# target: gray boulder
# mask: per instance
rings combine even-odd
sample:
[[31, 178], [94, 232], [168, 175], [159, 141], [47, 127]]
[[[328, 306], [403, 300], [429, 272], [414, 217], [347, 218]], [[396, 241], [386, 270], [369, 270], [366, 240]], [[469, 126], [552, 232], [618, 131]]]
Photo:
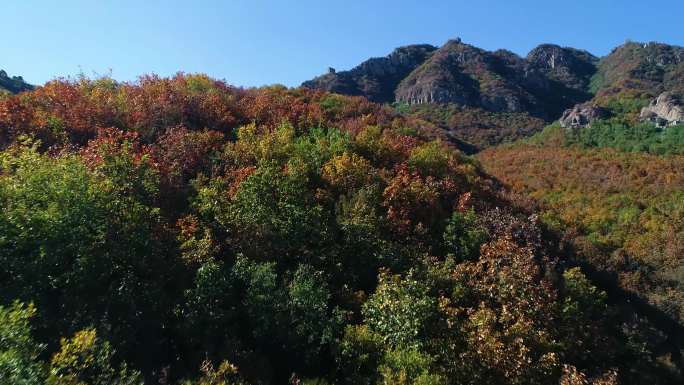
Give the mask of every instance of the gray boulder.
[[684, 101], [681, 96], [668, 92], [664, 92], [656, 98], [646, 107], [641, 110], [640, 117], [642, 121], [649, 121], [660, 127], [663, 127], [680, 124], [684, 123]]
[[589, 102], [585, 103], [579, 104], [570, 109], [567, 109], [559, 120], [561, 127], [570, 129], [587, 127], [591, 125], [595, 120], [604, 119], [609, 116], [609, 112], [606, 110]]

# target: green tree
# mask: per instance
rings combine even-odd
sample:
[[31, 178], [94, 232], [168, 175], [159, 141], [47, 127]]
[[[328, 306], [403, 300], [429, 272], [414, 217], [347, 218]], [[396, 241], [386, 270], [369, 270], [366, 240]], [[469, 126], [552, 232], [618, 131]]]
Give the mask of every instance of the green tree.
[[408, 348], [412, 347], [419, 348], [428, 342], [430, 329], [437, 320], [438, 312], [436, 299], [430, 295], [428, 286], [421, 280], [410, 273], [405, 277], [381, 273], [376, 291], [363, 306], [363, 316], [370, 329], [380, 335], [384, 343], [391, 347]]
[[336, 364], [336, 376], [340, 382], [351, 385], [356, 384], [370, 385], [376, 383], [378, 376], [378, 367], [380, 364], [384, 350], [382, 339], [378, 334], [371, 331], [367, 325], [348, 325], [345, 330], [343, 337], [337, 345], [335, 358]]
[[[0, 156], [0, 199], [3, 209], [0, 213], [0, 271], [4, 287], [1, 295], [4, 303], [14, 298], [35, 301], [40, 310], [37, 319], [41, 331], [53, 335], [62, 335], [92, 325], [100, 327], [125, 355], [135, 356], [141, 365], [152, 365], [166, 354], [161, 335], [164, 323], [170, 316], [174, 296], [178, 295], [177, 288], [167, 282], [174, 282], [175, 266], [173, 245], [164, 233], [159, 209], [152, 205], [156, 182], [153, 172], [142, 171], [150, 165], [135, 161], [136, 156], [126, 151], [109, 153], [106, 157], [88, 167], [76, 156], [64, 155], [56, 157], [38, 154], [36, 146], [11, 148]], [[144, 352], [138, 350], [141, 343], [151, 350]]]
[[61, 339], [61, 350], [52, 357], [47, 385], [142, 385], [143, 381], [139, 373], [128, 369], [124, 363], [118, 367], [112, 364], [113, 352], [108, 342], [99, 340], [95, 329], [88, 329], [77, 332], [71, 339]]
[[431, 141], [412, 150], [408, 160], [408, 164], [422, 175], [427, 176], [443, 177], [450, 171], [449, 168], [454, 165], [454, 161], [452, 157], [454, 153], [439, 141]]
[[382, 363], [378, 369], [382, 377], [382, 384], [391, 385], [443, 385], [447, 383], [446, 378], [435, 370], [435, 359], [415, 348], [402, 349], [390, 350], [385, 353]]
[[307, 187], [308, 183], [306, 176], [283, 173], [279, 167], [273, 164], [259, 165], [256, 171], [241, 183], [234, 197], [220, 214], [219, 222], [229, 229], [239, 251], [252, 258], [266, 258], [278, 255], [285, 257], [314, 258], [311, 252], [328, 238], [329, 219], [323, 207], [316, 202], [315, 198]]
[[307, 362], [318, 362], [323, 347], [331, 343], [333, 339], [339, 332], [341, 321], [339, 312], [331, 311], [329, 304], [331, 297], [328, 285], [323, 276], [323, 272], [314, 270], [310, 265], [300, 265], [294, 273], [288, 288], [290, 320], [296, 339], [300, 344]]
[[480, 247], [487, 239], [487, 231], [478, 223], [477, 216], [474, 210], [470, 209], [464, 212], [454, 212], [448, 222], [443, 236], [445, 248], [448, 255], [454, 257], [459, 261], [476, 259], [479, 255]]
[[236, 351], [235, 342], [240, 331], [239, 326], [240, 298], [236, 288], [235, 278], [230, 269], [226, 267], [224, 263], [219, 261], [207, 261], [196, 271], [193, 285], [185, 291], [185, 305], [182, 314], [184, 341], [187, 345], [183, 348], [185, 361], [188, 366], [197, 365], [204, 360], [228, 356]]
[[47, 374], [45, 364], [38, 359], [44, 349], [43, 345], [34, 340], [31, 334], [30, 320], [34, 317], [36, 310], [32, 304], [26, 305], [16, 302], [9, 307], [0, 306], [0, 385], [43, 385]]

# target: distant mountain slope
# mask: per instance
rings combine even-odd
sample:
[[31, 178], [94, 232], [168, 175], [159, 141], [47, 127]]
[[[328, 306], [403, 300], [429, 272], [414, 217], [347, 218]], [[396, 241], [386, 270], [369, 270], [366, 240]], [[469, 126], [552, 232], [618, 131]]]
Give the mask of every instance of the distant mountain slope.
[[684, 162], [684, 48], [665, 44], [626, 42], [600, 60], [589, 84], [592, 99], [568, 111], [558, 125], [549, 125], [542, 132], [527, 140], [486, 149], [476, 156], [486, 170], [510, 187], [513, 195], [523, 197], [540, 210], [540, 218], [548, 227], [560, 230], [580, 259], [594, 270], [594, 278], [618, 289], [611, 289], [614, 297], [627, 299], [623, 312], [648, 319], [667, 338], [662, 342], [678, 371], [682, 374], [684, 345], [684, 262], [681, 257], [684, 253], [684, 173], [681, 166]]
[[454, 39], [437, 48], [427, 45], [401, 47], [385, 58], [370, 59], [350, 71], [333, 72], [303, 83], [304, 87], [351, 95], [361, 95], [378, 102], [395, 103], [404, 113], [415, 114], [441, 127], [451, 136], [479, 148], [522, 138], [540, 130], [546, 124], [563, 117], [564, 125], [572, 124], [587, 125], [598, 117], [636, 123], [643, 119], [642, 108], [655, 103], [655, 98], [665, 92], [673, 93], [668, 99], [677, 100], [684, 92], [684, 48], [660, 43], [642, 43], [628, 42], [616, 48], [607, 56], [599, 58], [584, 50], [543, 43], [532, 50], [524, 58], [506, 50], [488, 51]]
[[[682, 119], [682, 113], [669, 113], [676, 109], [681, 108], [677, 102], [684, 94], [684, 48], [655, 42], [645, 43], [628, 42], [612, 50], [610, 54], [602, 58], [597, 66], [597, 70], [589, 85], [589, 90], [594, 96], [588, 103], [566, 112], [561, 120], [561, 126], [575, 128], [591, 126], [597, 118], [625, 124], [633, 126], [641, 121], [646, 121], [664, 126], [679, 123]], [[644, 107], [649, 107], [647, 112]]]
[[566, 108], [591, 97], [587, 92], [590, 78], [596, 71], [597, 58], [585, 51], [547, 44], [536, 47], [525, 59], [507, 50], [487, 51], [464, 43], [459, 39], [449, 41], [438, 49], [424, 45], [401, 47], [385, 58], [370, 59], [350, 71], [332, 72], [303, 83], [304, 87], [354, 95], [363, 95], [374, 101], [387, 102], [397, 101], [412, 104], [455, 104], [460, 106], [479, 108], [494, 112], [525, 113], [546, 119], [554, 119]]
[[395, 92], [395, 100], [412, 104], [434, 103], [445, 104], [451, 103], [464, 106], [481, 107], [498, 112], [502, 111], [513, 112], [531, 111], [538, 112], [535, 97], [528, 92], [528, 88], [544, 88], [546, 84], [539, 74], [533, 71], [524, 73], [523, 63], [514, 55], [500, 56], [463, 43], [458, 40], [453, 40], [448, 42], [431, 56], [428, 60], [406, 77], [399, 85]]
[[371, 58], [349, 71], [336, 72], [332, 67], [328, 73], [303, 83], [304, 87], [323, 90], [348, 95], [365, 96], [375, 102], [394, 102], [394, 91], [401, 80], [422, 63], [435, 51], [436, 47], [429, 45], [411, 45], [395, 49], [390, 55], [380, 58]]
[[17, 76], [9, 77], [5, 70], [0, 70], [0, 92], [8, 92], [13, 94], [18, 93], [24, 91], [31, 90], [35, 87], [25, 82], [21, 76]]
[[526, 58], [527, 62], [534, 68], [542, 72], [551, 80], [557, 81], [567, 87], [581, 91], [587, 91], [591, 77], [596, 73], [599, 58], [586, 51], [572, 48], [566, 48], [551, 44], [543, 44], [530, 51]]
[[608, 55], [600, 60], [598, 71], [592, 85], [594, 90], [600, 95], [608, 95], [621, 92], [644, 93], [654, 96], [665, 91], [684, 91], [684, 47], [651, 42], [645, 43], [628, 42], [616, 48]]
[[463, 106], [477, 107], [494, 112], [525, 113], [548, 120], [553, 119], [564, 109], [590, 97], [582, 88], [589, 80], [594, 71], [595, 58], [586, 52], [549, 45], [540, 46], [530, 53], [529, 59], [524, 59], [509, 51], [501, 50], [490, 52], [463, 43], [459, 40], [453, 40], [448, 42], [400, 84], [396, 92], [396, 100], [413, 104], [428, 103], [455, 104]]
[[566, 109], [593, 97], [588, 91], [590, 80], [596, 71], [598, 58], [585, 51], [548, 44], [540, 45], [523, 58], [507, 50], [487, 51], [455, 39], [449, 41], [439, 48], [428, 45], [415, 45], [399, 48], [385, 58], [370, 59], [351, 70], [335, 72], [332, 68], [329, 73], [303, 83], [303, 87], [351, 95], [364, 96], [374, 101], [388, 103], [396, 102], [406, 113], [415, 113], [441, 127], [451, 136], [480, 148], [526, 136], [540, 130], [544, 124], [558, 118]]

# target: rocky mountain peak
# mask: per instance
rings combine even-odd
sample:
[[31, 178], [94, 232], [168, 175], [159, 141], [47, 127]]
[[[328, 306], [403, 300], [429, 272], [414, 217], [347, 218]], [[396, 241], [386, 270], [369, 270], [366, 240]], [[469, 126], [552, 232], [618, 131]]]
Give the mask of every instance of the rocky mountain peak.
[[401, 46], [385, 57], [372, 58], [365, 61], [348, 71], [329, 71], [324, 75], [303, 83], [302, 86], [307, 88], [318, 89], [344, 94], [365, 96], [376, 102], [394, 102], [394, 90], [400, 81], [429, 57], [437, 48], [427, 44]]
[[[421, 104], [452, 105], [467, 109], [478, 109], [491, 113], [522, 113], [547, 122], [561, 118], [565, 126], [583, 126], [614, 112], [610, 106], [629, 102], [628, 98], [636, 98], [633, 104], [638, 105], [646, 98], [654, 98], [664, 92], [684, 95], [684, 48], [655, 42], [647, 43], [626, 42], [601, 59], [584, 50], [552, 44], [540, 44], [523, 57], [504, 49], [488, 51], [466, 43], [459, 39], [451, 39], [439, 48], [429, 45], [414, 45], [397, 48], [386, 57], [369, 59], [350, 71], [331, 72], [302, 84], [307, 87], [354, 95], [362, 95], [379, 102], [402, 102], [412, 105]], [[649, 117], [660, 117], [665, 109], [675, 111], [674, 105], [660, 98], [660, 105], [656, 100], [643, 112]], [[640, 110], [628, 112], [638, 118]]]
[[591, 78], [597, 70], [596, 66], [598, 62], [598, 58], [586, 51], [572, 48], [563, 47], [552, 44], [542, 44], [535, 48], [527, 55], [526, 59], [529, 64], [535, 68], [543, 72], [551, 79], [559, 82], [567, 87], [579, 90], [586, 90]]
[[5, 70], [0, 70], [0, 91], [2, 91], [14, 94], [14, 93], [31, 90], [35, 87], [25, 82], [21, 76], [16, 76], [10, 77]]

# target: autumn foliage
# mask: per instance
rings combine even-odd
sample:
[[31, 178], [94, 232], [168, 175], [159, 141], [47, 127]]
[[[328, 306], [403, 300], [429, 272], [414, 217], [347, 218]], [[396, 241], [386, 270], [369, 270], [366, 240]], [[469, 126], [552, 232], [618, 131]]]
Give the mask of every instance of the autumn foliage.
[[[0, 278], [4, 284], [0, 299], [0, 328], [0, 375], [22, 384], [104, 384], [115, 383], [254, 384], [315, 383], [356, 384], [558, 384], [666, 383], [677, 380], [678, 372], [665, 362], [639, 319], [621, 317], [604, 294], [570, 256], [547, 223], [546, 211], [539, 216], [517, 202], [472, 159], [458, 151], [428, 123], [359, 98], [277, 86], [243, 90], [201, 75], [178, 74], [170, 79], [147, 75], [129, 84], [106, 79], [55, 80], [31, 92], [0, 99], [0, 203]], [[650, 178], [678, 178], [675, 171]], [[678, 252], [674, 243], [662, 256]]]

